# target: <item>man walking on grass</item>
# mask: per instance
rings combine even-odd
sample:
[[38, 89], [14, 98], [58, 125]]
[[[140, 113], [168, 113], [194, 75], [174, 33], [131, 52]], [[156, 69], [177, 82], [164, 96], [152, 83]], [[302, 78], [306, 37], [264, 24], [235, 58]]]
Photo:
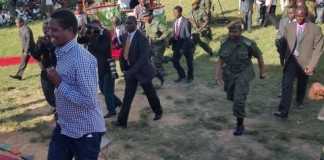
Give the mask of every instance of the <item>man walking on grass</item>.
[[56, 128], [55, 128], [49, 145], [48, 160], [71, 160], [74, 158], [78, 160], [97, 160], [100, 151], [101, 137], [106, 130], [103, 115], [98, 103], [96, 96], [97, 92], [97, 62], [95, 57], [77, 43], [75, 38], [78, 30], [77, 24], [77, 20], [73, 13], [67, 10], [58, 10], [51, 15], [51, 19], [49, 24], [50, 28], [50, 33], [51, 40], [56, 47], [55, 53], [57, 57], [57, 65], [55, 69], [53, 68], [47, 70], [48, 78], [55, 85], [56, 109], [58, 117]]
[[28, 62], [30, 58], [30, 55], [34, 48], [35, 48], [35, 44], [32, 31], [29, 27], [21, 17], [18, 17], [16, 20], [16, 25], [19, 29], [19, 34], [21, 42], [22, 47], [21, 62], [18, 69], [17, 73], [14, 75], [10, 75], [11, 78], [19, 80], [22, 80], [23, 74], [27, 66]]
[[323, 51], [323, 36], [320, 27], [311, 22], [307, 20], [307, 10], [305, 6], [301, 6], [296, 9], [296, 22], [288, 24], [285, 29], [283, 38], [286, 40], [287, 46], [284, 62], [283, 78], [282, 83], [282, 94], [280, 103], [278, 107], [278, 112], [274, 112], [274, 116], [284, 119], [288, 118], [288, 115], [292, 100], [293, 96], [293, 88], [294, 80], [297, 79], [296, 108], [303, 109], [303, 104], [309, 77], [314, 73], [314, 70], [318, 63], [321, 55]]

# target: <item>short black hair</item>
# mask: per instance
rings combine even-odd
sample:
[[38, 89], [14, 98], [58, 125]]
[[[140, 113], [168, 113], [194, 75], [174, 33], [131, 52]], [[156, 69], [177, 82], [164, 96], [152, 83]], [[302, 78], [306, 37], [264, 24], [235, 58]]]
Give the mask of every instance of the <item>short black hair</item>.
[[20, 16], [19, 15], [16, 19], [17, 22], [25, 24], [25, 20]]
[[56, 10], [51, 16], [51, 19], [53, 19], [57, 20], [60, 26], [65, 29], [71, 28], [72, 32], [75, 34], [77, 33], [78, 29], [78, 23], [76, 18], [74, 14], [74, 13], [69, 10], [65, 9], [58, 9], [60, 10]]
[[174, 10], [176, 10], [180, 13], [182, 13], [182, 7], [178, 5], [174, 7]]
[[137, 20], [135, 16], [128, 16], [127, 19], [127, 21], [130, 21], [134, 23], [137, 23]]

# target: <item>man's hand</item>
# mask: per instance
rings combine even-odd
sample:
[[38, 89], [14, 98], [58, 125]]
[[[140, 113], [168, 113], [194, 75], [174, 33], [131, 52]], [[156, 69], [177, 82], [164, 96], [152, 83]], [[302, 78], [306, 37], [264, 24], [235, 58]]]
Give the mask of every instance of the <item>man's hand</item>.
[[56, 88], [58, 87], [62, 80], [61, 79], [61, 78], [55, 69], [56, 68], [50, 67], [52, 68], [47, 68], [47, 75], [49, 80], [53, 83]]
[[308, 97], [312, 100], [320, 100], [324, 99], [324, 88], [320, 83], [316, 82], [317, 83], [312, 84], [311, 89], [310, 87]]
[[309, 76], [312, 76], [314, 72], [314, 68], [309, 66], [307, 66], [304, 70], [305, 74]]

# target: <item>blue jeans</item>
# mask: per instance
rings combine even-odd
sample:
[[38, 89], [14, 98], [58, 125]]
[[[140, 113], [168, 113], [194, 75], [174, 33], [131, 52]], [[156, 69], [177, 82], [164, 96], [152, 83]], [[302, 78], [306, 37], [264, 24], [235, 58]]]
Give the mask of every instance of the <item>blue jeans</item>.
[[48, 156], [48, 160], [72, 160], [74, 156], [75, 160], [97, 160], [99, 155], [100, 149], [101, 140], [103, 133], [95, 133], [87, 134], [80, 138], [74, 139], [76, 138], [71, 138], [61, 134], [60, 132], [61, 130], [59, 126], [57, 125], [53, 132], [53, 133], [49, 147]]
[[121, 103], [121, 100], [114, 94], [115, 90], [115, 79], [109, 74], [111, 73], [105, 73], [103, 74], [99, 74], [99, 87], [105, 98], [105, 102], [107, 106], [107, 110], [111, 113], [116, 113], [116, 106]]

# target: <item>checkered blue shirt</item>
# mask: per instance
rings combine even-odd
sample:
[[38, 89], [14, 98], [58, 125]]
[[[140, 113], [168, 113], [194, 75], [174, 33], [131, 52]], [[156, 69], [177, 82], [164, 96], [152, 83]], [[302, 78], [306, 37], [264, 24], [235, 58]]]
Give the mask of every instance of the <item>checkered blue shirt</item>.
[[55, 91], [56, 101], [56, 109], [58, 116], [58, 123], [61, 128], [61, 134], [65, 135], [72, 138], [79, 138], [89, 133], [100, 132], [106, 132], [105, 123], [102, 112], [96, 97], [97, 91], [97, 75], [96, 71], [97, 63], [96, 59], [85, 49], [77, 43], [75, 39], [66, 44], [62, 47], [58, 47], [55, 51], [57, 58], [57, 64], [56, 69], [62, 80], [59, 86]]

